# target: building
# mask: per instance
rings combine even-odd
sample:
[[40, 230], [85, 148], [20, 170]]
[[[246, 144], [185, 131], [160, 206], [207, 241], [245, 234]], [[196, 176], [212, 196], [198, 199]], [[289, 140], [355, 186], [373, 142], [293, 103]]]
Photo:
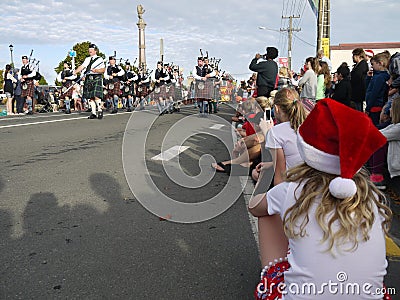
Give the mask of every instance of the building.
[[339, 67], [341, 63], [345, 62], [349, 65], [350, 69], [353, 65], [352, 56], [352, 50], [356, 48], [360, 48], [372, 50], [375, 54], [387, 50], [392, 54], [397, 53], [395, 52], [400, 52], [400, 42], [387, 42], [383, 43], [352, 43], [335, 45], [331, 45], [330, 49], [331, 51], [332, 73]]

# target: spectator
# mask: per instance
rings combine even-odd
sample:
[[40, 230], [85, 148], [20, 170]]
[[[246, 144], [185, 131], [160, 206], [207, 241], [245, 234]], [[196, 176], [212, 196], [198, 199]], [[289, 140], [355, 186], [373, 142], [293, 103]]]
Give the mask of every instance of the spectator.
[[287, 67], [280, 67], [279, 70], [278, 77], [279, 75], [277, 89], [279, 90], [286, 87], [290, 87], [292, 86], [290, 77], [289, 76], [289, 72]]
[[7, 101], [6, 105], [7, 111], [7, 115], [13, 115], [14, 113], [13, 102], [14, 90], [13, 83], [14, 85], [17, 81], [14, 77], [12, 70], [12, 66], [8, 64], [7, 63], [4, 73], [4, 80], [3, 89], [7, 97]]
[[300, 97], [303, 104], [305, 108], [308, 113], [312, 110], [315, 104], [316, 99], [317, 81], [316, 68], [316, 64], [317, 60], [313, 57], [307, 57], [304, 68], [305, 72], [298, 82], [298, 85], [301, 90]]
[[345, 105], [350, 107], [351, 91], [351, 85], [349, 77], [350, 71], [347, 65], [342, 64], [337, 70], [337, 76], [338, 82], [336, 83], [334, 92], [331, 98]]
[[323, 61], [319, 61], [319, 67], [317, 72], [318, 76], [317, 77], [317, 84], [316, 101], [325, 98], [331, 86], [331, 76], [329, 68], [327, 63]]
[[389, 70], [390, 74], [393, 75], [392, 87], [399, 89], [400, 87], [400, 53], [398, 52], [396, 52], [396, 53], [392, 55], [390, 59]]
[[324, 51], [324, 49], [323, 51], [322, 49], [317, 52], [317, 57], [320, 62], [326, 62], [328, 66], [329, 72], [333, 71], [332, 70], [332, 64], [329, 58], [325, 56]]
[[363, 112], [363, 102], [365, 101], [366, 89], [366, 79], [367, 73], [369, 69], [364, 50], [361, 48], [357, 48], [352, 51], [353, 59], [354, 64], [352, 69], [350, 78], [351, 88], [352, 93], [351, 94], [351, 104], [354, 105], [355, 109], [359, 111]]
[[368, 64], [368, 69], [371, 70], [372, 70], [372, 66], [370, 61], [373, 56], [374, 56], [374, 52], [371, 50], [367, 49], [363, 52], [365, 52], [367, 64]]
[[[305, 119], [306, 113], [303, 106], [300, 101], [298, 93], [294, 89], [288, 88], [283, 88], [276, 93], [274, 103], [275, 116], [278, 124], [275, 126], [266, 120], [261, 120], [260, 127], [266, 135], [266, 147], [270, 151], [272, 158], [272, 163], [266, 162], [260, 163], [253, 172], [253, 176], [256, 176], [257, 171], [264, 173], [273, 165], [275, 166], [275, 173], [273, 183], [275, 186], [283, 182], [285, 171], [302, 163], [304, 163], [297, 149], [296, 138], [297, 132], [299, 127]], [[287, 252], [287, 240], [283, 233], [282, 223], [279, 216], [261, 216], [258, 218], [259, 240], [261, 261], [263, 265], [268, 265], [268, 262], [272, 261], [277, 257], [285, 257]], [[272, 242], [274, 246], [272, 249], [267, 243]], [[265, 183], [261, 178], [259, 183]], [[263, 195], [268, 187], [265, 187]], [[255, 190], [258, 190], [258, 185]]]
[[[267, 299], [279, 299], [281, 291], [276, 287], [284, 283], [285, 287], [298, 286], [308, 282], [321, 286], [336, 276], [338, 271], [351, 272], [352, 281], [360, 285], [369, 282], [372, 289], [381, 289], [386, 271], [385, 235], [389, 230], [392, 213], [387, 205], [387, 201], [368, 179], [366, 171], [360, 169], [371, 154], [385, 143], [385, 139], [364, 114], [329, 99], [324, 99], [319, 101], [301, 126], [298, 133], [298, 146], [301, 156], [305, 163], [287, 171], [287, 180], [271, 189], [267, 194], [252, 198], [249, 205], [254, 216], [279, 216], [282, 224], [270, 231], [277, 236], [277, 231], [284, 232], [288, 239], [290, 252], [286, 254], [275, 251], [276, 256], [265, 266], [261, 274], [261, 281], [255, 294], [257, 299], [264, 299], [267, 294], [272, 296]], [[300, 299], [294, 290], [286, 287], [285, 299]], [[280, 248], [273, 239], [263, 243], [265, 247], [272, 251]], [[374, 252], [374, 259], [365, 265], [365, 257]], [[335, 114], [348, 122], [336, 122]], [[359, 145], [360, 151], [354, 152], [353, 145]], [[332, 298], [324, 294], [323, 299]], [[305, 294], [304, 299], [311, 298]]]
[[375, 125], [379, 125], [379, 119], [380, 113], [384, 104], [385, 95], [387, 94], [388, 87], [386, 83], [389, 80], [390, 76], [387, 69], [388, 65], [388, 61], [386, 53], [379, 53], [372, 58], [371, 62], [373, 70], [368, 72], [366, 82], [367, 87], [366, 96], [366, 112], [369, 116]]
[[278, 57], [278, 50], [274, 47], [267, 47], [267, 52], [265, 55], [265, 59], [261, 57], [261, 56], [258, 52], [255, 57], [251, 62], [249, 68], [252, 72], [257, 72], [257, 78], [256, 82], [257, 88], [257, 96], [264, 96], [269, 97], [271, 92], [275, 87], [277, 78], [278, 70], [278, 66], [274, 59]]
[[[384, 177], [385, 165], [385, 161], [387, 161], [388, 170], [391, 178], [400, 176], [400, 97], [393, 99], [391, 103], [387, 103], [384, 108], [383, 112], [381, 115], [381, 120], [384, 121], [379, 124], [380, 132], [387, 138], [387, 143], [373, 154], [369, 162], [371, 170], [370, 180], [374, 183], [377, 188], [382, 190], [386, 189], [386, 182]], [[389, 120], [385, 117], [388, 108], [389, 110], [390, 119]]]
[[16, 113], [19, 115], [24, 115], [24, 109], [23, 111], [24, 105], [24, 100], [21, 96], [22, 92], [21, 82], [19, 78], [19, 74], [20, 70], [17, 68], [15, 68], [14, 71], [14, 77], [17, 81], [15, 85], [14, 93], [14, 97], [16, 101]]

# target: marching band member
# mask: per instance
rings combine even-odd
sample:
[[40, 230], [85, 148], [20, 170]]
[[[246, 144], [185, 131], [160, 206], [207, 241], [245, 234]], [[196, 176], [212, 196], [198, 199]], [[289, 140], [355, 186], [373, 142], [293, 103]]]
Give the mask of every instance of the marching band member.
[[126, 62], [126, 80], [124, 84], [123, 95], [126, 99], [126, 104], [127, 112], [131, 112], [134, 103], [135, 91], [135, 83], [138, 79], [139, 78], [138, 74], [135, 73], [132, 66], [131, 66], [129, 62]]
[[169, 112], [164, 109], [166, 109], [165, 102], [166, 95], [165, 82], [169, 79], [169, 75], [164, 71], [163, 64], [162, 60], [157, 62], [157, 67], [155, 71], [152, 80], [155, 82], [155, 86], [154, 91], [156, 100], [160, 115], [164, 115], [162, 114], [167, 113]]
[[72, 98], [73, 88], [71, 87], [74, 83], [73, 81], [78, 77], [72, 73], [71, 67], [68, 62], [64, 62], [64, 70], [60, 72], [57, 76], [57, 81], [61, 83], [62, 83], [62, 92], [60, 97], [61, 98], [59, 99], [65, 103], [65, 113], [67, 114], [71, 114], [70, 103], [70, 102]]
[[110, 65], [108, 66], [104, 75], [104, 77], [107, 81], [108, 82], [107, 87], [108, 92], [107, 94], [107, 98], [113, 100], [113, 109], [111, 113], [117, 113], [118, 111], [118, 102], [121, 89], [121, 83], [120, 81], [125, 72], [120, 66], [116, 65], [116, 59], [114, 56], [110, 56], [109, 61]]
[[166, 92], [165, 94], [166, 108], [169, 113], [173, 113], [174, 112], [174, 108], [175, 88], [175, 81], [173, 81], [173, 78], [172, 67], [171, 65], [170, 67], [168, 63], [164, 65], [164, 70], [167, 75], [168, 75], [168, 79], [165, 82], [165, 88]]
[[136, 99], [140, 101], [140, 109], [144, 109], [145, 99], [147, 96], [150, 89], [151, 78], [149, 73], [144, 70], [145, 69], [140, 69], [138, 76], [138, 80], [136, 82], [137, 89], [136, 94]]
[[96, 119], [94, 118], [103, 119], [103, 113], [101, 105], [101, 100], [103, 96], [102, 78], [105, 71], [105, 66], [104, 61], [101, 57], [97, 55], [97, 46], [94, 44], [90, 44], [88, 51], [89, 55], [84, 61], [74, 72], [75, 75], [85, 69], [85, 79], [83, 93], [83, 97], [89, 100], [92, 110], [89, 119]]
[[208, 100], [211, 99], [210, 91], [211, 91], [210, 81], [206, 81], [211, 77], [215, 77], [215, 71], [209, 72], [209, 68], [205, 66], [203, 57], [198, 57], [197, 64], [194, 68], [192, 73], [195, 80], [195, 97], [199, 105], [201, 114], [207, 112], [207, 105]]
[[29, 63], [28, 58], [25, 54], [24, 56], [22, 56], [22, 65], [20, 73], [20, 78], [22, 85], [22, 90], [21, 97], [26, 99], [26, 102], [28, 106], [28, 110], [25, 112], [28, 114], [33, 114], [33, 99], [35, 88], [34, 83], [34, 79], [36, 75], [36, 71], [32, 69]]

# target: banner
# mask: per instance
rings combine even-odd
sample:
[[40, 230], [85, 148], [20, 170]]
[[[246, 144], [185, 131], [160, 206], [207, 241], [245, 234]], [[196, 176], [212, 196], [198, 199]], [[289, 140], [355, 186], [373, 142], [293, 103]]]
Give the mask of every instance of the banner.
[[286, 57], [279, 57], [279, 66], [286, 67], [288, 67], [288, 58]]
[[308, 0], [311, 8], [314, 13], [317, 19], [318, 17], [318, 0]]
[[324, 56], [327, 56], [325, 57], [330, 58], [330, 39], [328, 38], [322, 38], [321, 45], [322, 49], [324, 52]]

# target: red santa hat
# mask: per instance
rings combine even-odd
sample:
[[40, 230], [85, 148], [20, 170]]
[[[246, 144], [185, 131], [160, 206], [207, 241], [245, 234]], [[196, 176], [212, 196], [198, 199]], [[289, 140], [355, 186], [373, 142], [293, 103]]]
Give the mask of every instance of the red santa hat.
[[339, 176], [332, 180], [329, 186], [330, 193], [335, 197], [341, 199], [354, 196], [357, 190], [355, 183], [352, 179], [372, 154], [386, 143], [386, 139], [373, 124], [368, 116], [361, 112], [357, 111], [331, 99], [322, 99], [317, 103], [315, 107], [310, 113], [299, 129], [297, 142], [300, 155], [307, 165], [313, 168], [326, 173], [338, 175]]
[[372, 50], [368, 49], [367, 49], [363, 51], [365, 52], [365, 54], [370, 57], [373, 57], [374, 56], [374, 52]]

